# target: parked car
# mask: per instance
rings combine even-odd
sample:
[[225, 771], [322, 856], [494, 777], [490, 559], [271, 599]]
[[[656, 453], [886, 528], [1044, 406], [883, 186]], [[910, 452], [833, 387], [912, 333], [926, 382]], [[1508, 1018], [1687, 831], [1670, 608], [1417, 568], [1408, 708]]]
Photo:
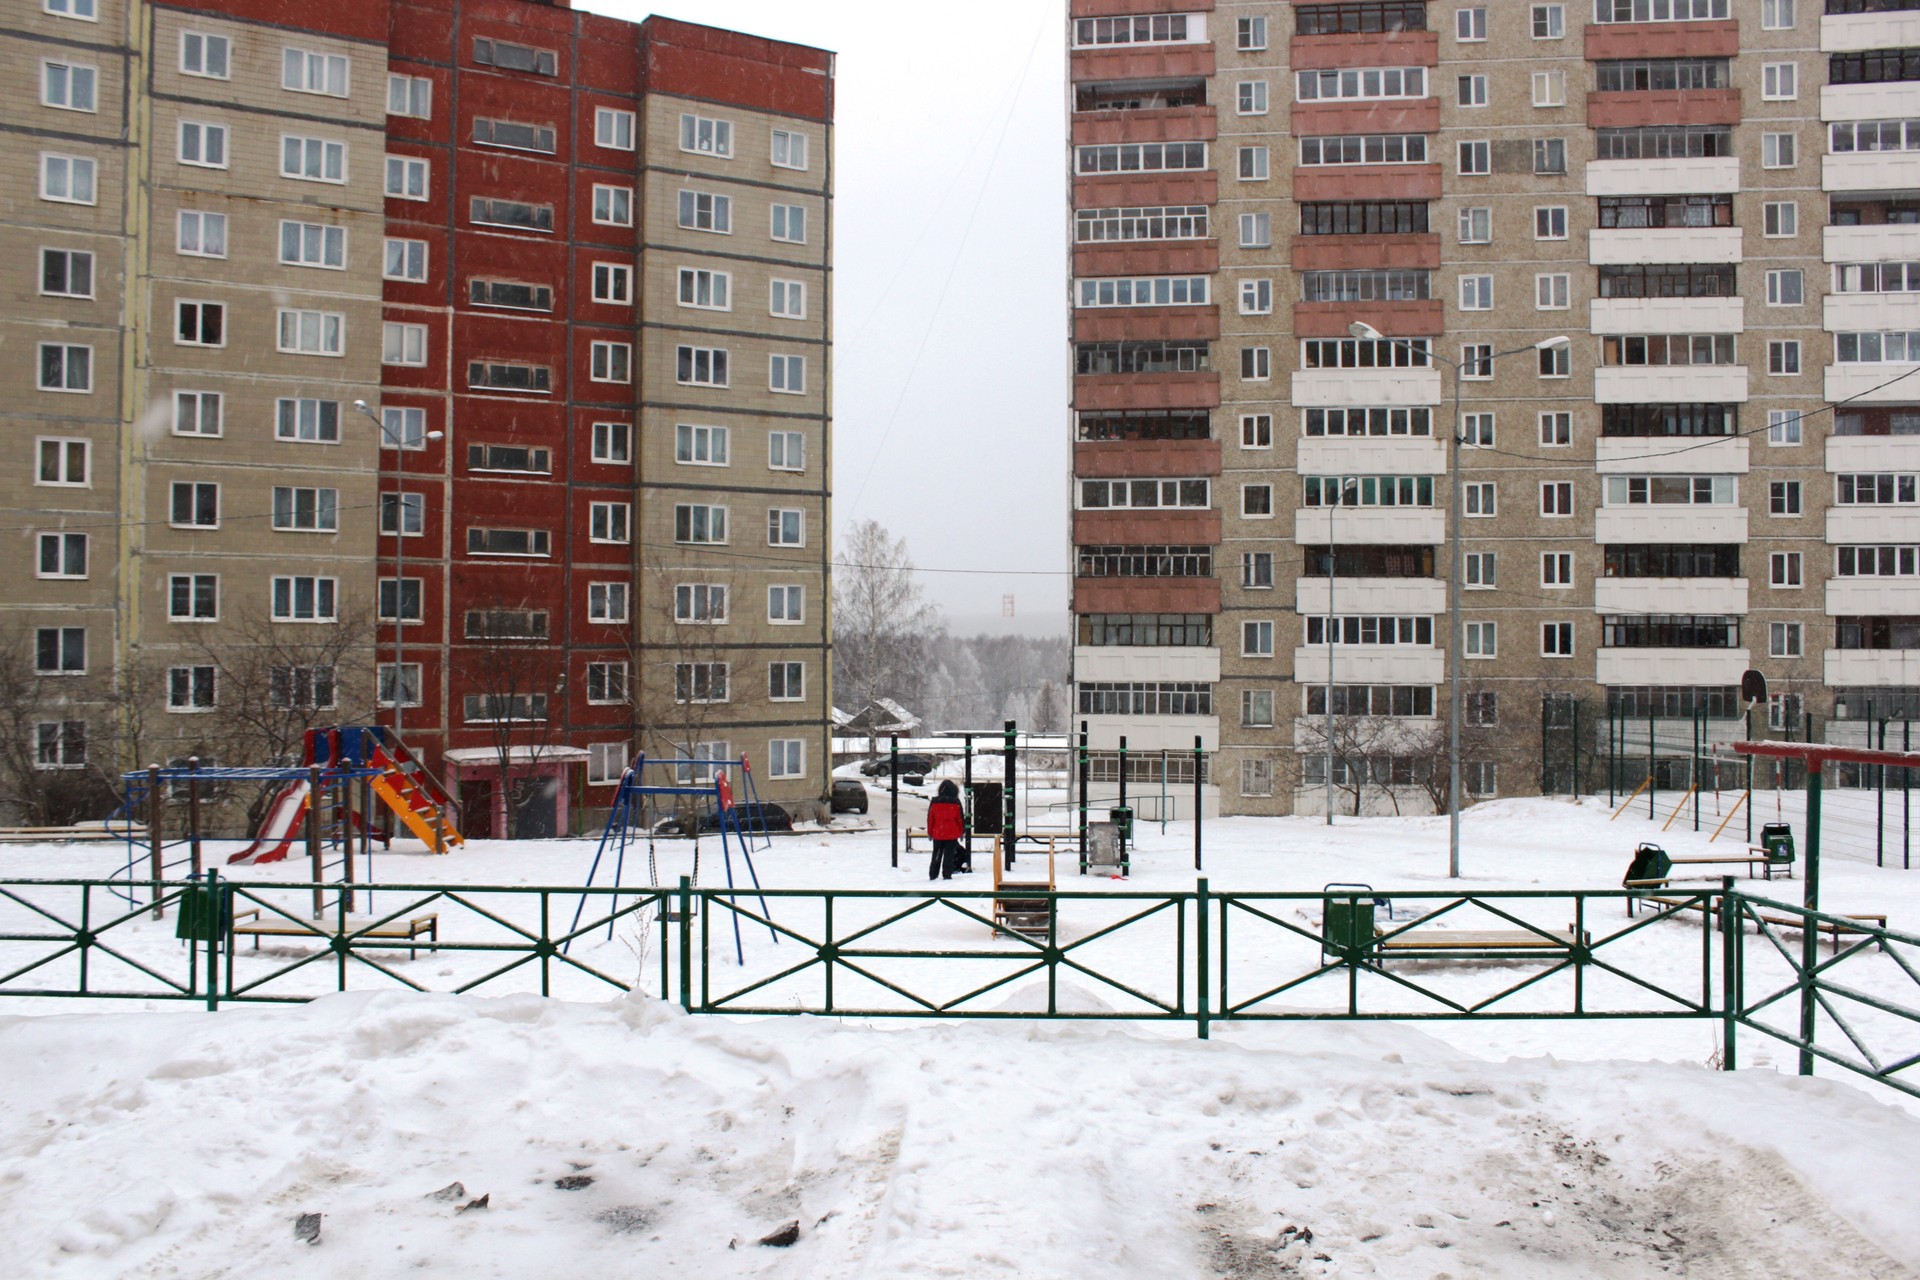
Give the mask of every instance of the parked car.
[[[773, 832], [792, 831], [792, 817], [781, 805], [767, 802], [742, 802], [734, 805], [740, 829], [748, 834], [756, 834], [762, 831]], [[657, 821], [652, 831], [659, 836], [683, 836], [687, 834], [688, 821], [684, 815], [675, 815]], [[697, 819], [697, 833], [701, 835], [715, 834], [720, 830], [718, 812], [702, 812]]]
[[[917, 753], [901, 753], [898, 757], [898, 771], [901, 777], [923, 778], [935, 768], [936, 763], [932, 757]], [[890, 770], [892, 757], [883, 755], [867, 762], [861, 766], [861, 774], [871, 777], [886, 777]]]
[[865, 784], [855, 779], [837, 779], [833, 782], [830, 797], [830, 810], [835, 813], [848, 812], [866, 814], [869, 810], [869, 797]]

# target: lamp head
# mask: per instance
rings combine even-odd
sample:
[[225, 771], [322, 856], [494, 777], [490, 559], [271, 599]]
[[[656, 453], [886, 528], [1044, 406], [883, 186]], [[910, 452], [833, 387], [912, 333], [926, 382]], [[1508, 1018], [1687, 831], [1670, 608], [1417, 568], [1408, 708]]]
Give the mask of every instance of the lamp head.
[[444, 437], [444, 433], [439, 430], [431, 430], [426, 432], [424, 438], [428, 441], [436, 441], [440, 440]]
[[1383, 337], [1380, 331], [1365, 322], [1355, 321], [1348, 326], [1349, 333], [1355, 338], [1365, 340], [1377, 340]]
[[1571, 339], [1565, 335], [1558, 335], [1541, 340], [1533, 345], [1536, 349], [1545, 350], [1570, 345]]
[[361, 399], [357, 399], [352, 402], [355, 410], [364, 414], [369, 414], [371, 411], [369, 406], [365, 400]]

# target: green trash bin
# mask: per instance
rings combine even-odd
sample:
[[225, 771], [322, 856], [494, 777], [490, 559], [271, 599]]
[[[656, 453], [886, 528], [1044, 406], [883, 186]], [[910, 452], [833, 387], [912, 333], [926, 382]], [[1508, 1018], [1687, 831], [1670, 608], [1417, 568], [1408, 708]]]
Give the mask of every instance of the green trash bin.
[[1328, 884], [1322, 891], [1331, 895], [1337, 891], [1352, 891], [1346, 896], [1325, 898], [1322, 955], [1331, 955], [1347, 950], [1370, 946], [1376, 935], [1375, 912], [1378, 904], [1369, 884]]
[[1760, 835], [1760, 847], [1764, 852], [1767, 859], [1767, 878], [1771, 879], [1774, 868], [1792, 868], [1796, 857], [1794, 837], [1790, 825], [1785, 823], [1768, 823], [1763, 826]]
[[1133, 824], [1134, 810], [1129, 806], [1109, 808], [1109, 820], [1116, 826], [1122, 846], [1131, 844], [1133, 840]]
[[183, 890], [176, 915], [176, 938], [203, 942], [218, 941], [224, 938], [230, 924], [231, 905], [229, 898], [216, 908], [214, 890], [203, 884], [193, 884]]

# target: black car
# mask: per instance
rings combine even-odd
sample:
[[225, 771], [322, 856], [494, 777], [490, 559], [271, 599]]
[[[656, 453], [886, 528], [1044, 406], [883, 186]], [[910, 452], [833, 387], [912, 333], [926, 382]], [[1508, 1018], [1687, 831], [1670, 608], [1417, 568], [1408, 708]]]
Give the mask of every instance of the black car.
[[[739, 829], [750, 836], [764, 832], [787, 832], [792, 830], [792, 820], [790, 814], [778, 804], [762, 802], [742, 802], [735, 805]], [[654, 825], [655, 835], [686, 835], [689, 823], [685, 817], [677, 815], [662, 819]], [[718, 812], [702, 812], [697, 819], [697, 835], [715, 835], [720, 829]]]
[[834, 779], [829, 800], [831, 811], [835, 813], [848, 812], [866, 814], [869, 810], [869, 798], [865, 785], [856, 779]]
[[[901, 753], [898, 757], [898, 774], [903, 777], [923, 777], [934, 770], [936, 763], [932, 757], [916, 753]], [[863, 764], [860, 771], [863, 775], [871, 777], [883, 777], [888, 775], [891, 767], [892, 756], [880, 756]]]

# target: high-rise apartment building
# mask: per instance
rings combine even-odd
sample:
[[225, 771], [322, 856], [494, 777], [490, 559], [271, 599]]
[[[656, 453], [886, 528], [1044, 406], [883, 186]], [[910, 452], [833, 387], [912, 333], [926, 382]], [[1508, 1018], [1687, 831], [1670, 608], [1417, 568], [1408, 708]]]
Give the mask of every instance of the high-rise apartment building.
[[833, 55], [659, 17], [635, 25], [530, 0], [350, 0], [319, 6], [248, 0], [31, 0], [1, 30], [15, 91], [5, 101], [7, 313], [0, 321], [7, 459], [0, 480], [20, 548], [0, 604], [26, 685], [9, 712], [34, 766], [80, 772], [185, 755], [286, 754], [303, 725], [376, 714], [456, 785], [469, 833], [564, 829], [606, 804], [631, 752], [749, 758], [763, 799], [818, 796], [830, 761], [827, 605]]
[[[1076, 699], [1108, 779], [1124, 734], [1133, 778], [1157, 779], [1160, 749], [1210, 755], [1209, 792], [1227, 813], [1321, 812], [1331, 769], [1337, 807], [1424, 812], [1445, 794], [1451, 604], [1459, 605], [1464, 790], [1475, 796], [1567, 792], [1625, 740], [1625, 719], [1696, 717], [1711, 740], [1743, 734], [1742, 673], [1763, 672], [1771, 699], [1753, 713], [1758, 734], [1920, 709], [1920, 378], [1920, 264], [1920, 0], [1570, 0], [1566, 3], [1130, 3], [1071, 0]], [[1659, 748], [1661, 785], [1687, 785], [1689, 750]], [[1449, 600], [1453, 534], [1461, 538], [1460, 596]]]

